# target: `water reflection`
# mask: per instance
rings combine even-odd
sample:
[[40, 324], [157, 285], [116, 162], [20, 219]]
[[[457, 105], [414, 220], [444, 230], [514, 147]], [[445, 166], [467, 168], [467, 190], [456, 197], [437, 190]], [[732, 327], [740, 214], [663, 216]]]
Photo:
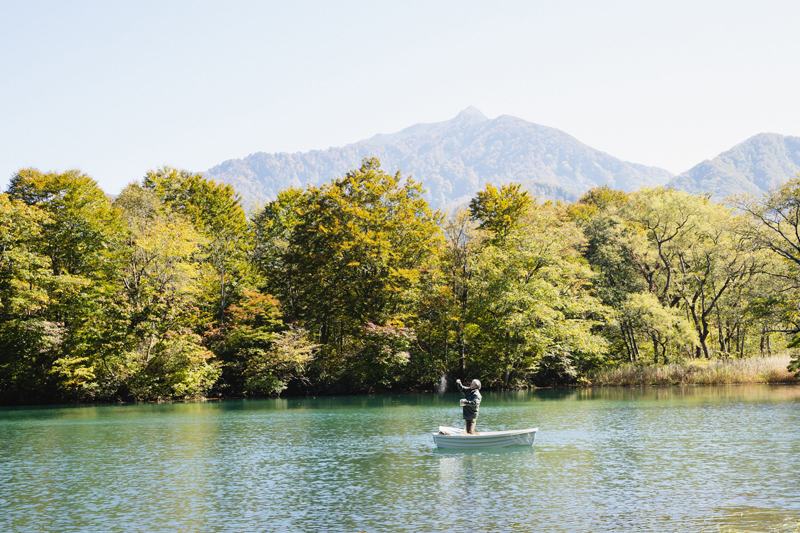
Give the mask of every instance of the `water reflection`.
[[800, 530], [800, 518], [797, 514], [774, 508], [763, 508], [745, 505], [739, 506], [727, 506], [718, 508], [718, 514], [713, 521], [721, 531], [740, 531], [757, 532], [770, 531], [795, 533]]
[[501, 531], [738, 530], [790, 530], [800, 522], [800, 473], [793, 467], [800, 453], [800, 386], [724, 386], [651, 389], [607, 388], [486, 393], [478, 431], [540, 427], [535, 447], [492, 450], [435, 450], [430, 433], [440, 425], [462, 425], [457, 394], [350, 397], [0, 410], [0, 531], [454, 531], [466, 528]]

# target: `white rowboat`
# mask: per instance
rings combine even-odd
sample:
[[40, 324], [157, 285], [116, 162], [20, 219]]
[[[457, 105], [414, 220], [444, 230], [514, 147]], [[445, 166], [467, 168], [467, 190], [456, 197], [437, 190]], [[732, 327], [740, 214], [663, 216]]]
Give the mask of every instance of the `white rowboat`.
[[514, 446], [530, 446], [534, 444], [537, 428], [507, 431], [483, 432], [473, 435], [469, 435], [463, 429], [440, 426], [439, 433], [432, 433], [434, 442], [438, 448], [492, 448]]

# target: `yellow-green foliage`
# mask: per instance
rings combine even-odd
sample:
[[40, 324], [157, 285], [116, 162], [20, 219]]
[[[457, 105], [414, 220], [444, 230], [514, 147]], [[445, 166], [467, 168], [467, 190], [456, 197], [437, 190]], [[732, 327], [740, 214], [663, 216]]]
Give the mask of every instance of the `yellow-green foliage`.
[[379, 160], [367, 158], [360, 167], [317, 187], [286, 189], [249, 221], [233, 187], [165, 166], [124, 189], [113, 205], [92, 179], [81, 172], [45, 173], [22, 169], [0, 197], [0, 403], [139, 400], [277, 394], [286, 387], [299, 393], [362, 392], [430, 387], [444, 376], [481, 379], [487, 387], [582, 384], [633, 385], [794, 382], [800, 357], [760, 357], [800, 346], [800, 180], [791, 180], [760, 199], [742, 198], [736, 211], [703, 197], [667, 188], [645, 188], [628, 194], [605, 187], [591, 190], [573, 205], [534, 202], [518, 185], [485, 187], [466, 209], [448, 218], [429, 207], [421, 183], [381, 169]]

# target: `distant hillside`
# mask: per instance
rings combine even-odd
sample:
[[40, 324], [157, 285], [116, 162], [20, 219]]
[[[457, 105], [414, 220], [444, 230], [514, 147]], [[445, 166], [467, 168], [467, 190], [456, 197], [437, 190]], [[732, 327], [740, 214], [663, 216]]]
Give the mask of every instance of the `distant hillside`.
[[696, 194], [711, 193], [713, 199], [719, 201], [731, 195], [746, 193], [758, 196], [788, 180], [796, 177], [800, 170], [800, 137], [793, 137], [770, 133], [762, 133], [752, 137], [710, 160], [706, 160], [672, 179], [668, 185]]
[[380, 135], [343, 147], [299, 153], [256, 153], [241, 159], [233, 159], [207, 170], [205, 176], [233, 185], [248, 202], [265, 202], [274, 198], [279, 190], [292, 186], [316, 185], [344, 175], [348, 170], [359, 167], [364, 157], [378, 157], [387, 171], [401, 170], [404, 175], [411, 174], [428, 189], [428, 200], [435, 207], [464, 203], [487, 183], [520, 183], [539, 198], [573, 200], [590, 188], [605, 184], [628, 191], [666, 183], [672, 176], [667, 170], [623, 161], [588, 146], [560, 130], [535, 124], [510, 116], [503, 116], [490, 120], [471, 106], [449, 121], [411, 126], [397, 133]]

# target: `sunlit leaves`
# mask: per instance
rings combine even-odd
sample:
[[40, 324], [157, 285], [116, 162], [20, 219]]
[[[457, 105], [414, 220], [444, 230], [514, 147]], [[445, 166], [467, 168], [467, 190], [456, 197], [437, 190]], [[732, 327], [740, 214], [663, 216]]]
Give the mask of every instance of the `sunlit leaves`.
[[347, 359], [361, 353], [360, 343], [367, 323], [383, 325], [393, 322], [400, 325], [414, 316], [413, 300], [422, 273], [434, 263], [440, 237], [439, 214], [432, 212], [423, 197], [421, 186], [410, 179], [403, 181], [399, 172], [393, 175], [383, 172], [377, 159], [365, 159], [361, 168], [320, 187], [313, 187], [303, 191], [288, 191], [266, 207], [256, 218], [259, 234], [266, 240], [257, 245], [258, 257], [265, 274], [272, 280], [271, 287], [282, 302], [289, 317], [297, 319], [316, 335], [317, 342], [322, 345], [320, 366], [327, 375], [338, 373]]
[[42, 237], [42, 225], [47, 219], [47, 215], [35, 206], [30, 206], [5, 194], [0, 194], [0, 315], [10, 316], [25, 315], [29, 316], [40, 312], [47, 303], [48, 297], [44, 282], [50, 275], [50, 262], [48, 258], [37, 252], [37, 244]]
[[42, 222], [42, 252], [50, 257], [53, 273], [57, 275], [63, 273], [93, 277], [103, 272], [107, 256], [105, 252], [121, 229], [119, 221], [111, 208], [111, 204], [94, 180], [76, 170], [63, 173], [43, 173], [33, 169], [24, 169], [12, 178], [8, 191], [10, 196], [42, 210], [48, 215]]
[[521, 184], [503, 185], [499, 188], [487, 183], [485, 189], [477, 192], [476, 197], [470, 201], [469, 208], [472, 218], [480, 222], [479, 228], [490, 232], [496, 239], [503, 240], [517, 225], [520, 219], [531, 204], [531, 199], [526, 191], [521, 191]]
[[592, 272], [579, 254], [584, 240], [578, 228], [568, 220], [560, 206], [531, 206], [521, 219], [518, 227], [510, 232], [502, 243], [485, 242], [480, 253], [475, 256], [476, 264], [472, 281], [473, 321], [478, 327], [474, 330], [481, 348], [484, 372], [493, 372], [486, 380], [506, 386], [528, 382], [538, 369], [544, 355], [557, 348], [574, 356], [587, 355], [602, 357], [606, 348], [604, 340], [593, 333], [592, 328], [603, 320], [607, 311], [590, 292]]
[[203, 252], [202, 262], [209, 267], [204, 270], [202, 282], [207, 294], [202, 303], [208, 314], [208, 321], [224, 322], [225, 310], [244, 287], [243, 281], [249, 274], [248, 255], [252, 246], [246, 215], [241, 206], [241, 199], [231, 185], [221, 184], [197, 174], [168, 167], [148, 172], [143, 181], [143, 188], [153, 192], [169, 211], [189, 221], [198, 233], [203, 236], [202, 248]]
[[637, 331], [647, 336], [652, 343], [654, 363], [662, 362], [667, 363], [672, 353], [667, 350], [673, 346], [685, 352], [688, 346], [689, 352], [699, 344], [698, 335], [692, 324], [688, 321], [685, 313], [679, 308], [664, 307], [653, 293], [635, 293], [630, 295], [619, 311], [620, 319], [625, 321]]
[[198, 256], [206, 240], [185, 217], [163, 205], [155, 193], [134, 184], [125, 189], [115, 203], [128, 225], [126, 247], [121, 252], [125, 262], [119, 276], [126, 299], [122, 303], [120, 320], [124, 323], [129, 336], [115, 360], [119, 366], [109, 371], [124, 374], [131, 385], [131, 393], [142, 399], [165, 397], [191, 397], [204, 394], [216, 380], [220, 373], [211, 360], [214, 355], [201, 345], [201, 338], [192, 331], [197, 324], [196, 309], [200, 295]]

